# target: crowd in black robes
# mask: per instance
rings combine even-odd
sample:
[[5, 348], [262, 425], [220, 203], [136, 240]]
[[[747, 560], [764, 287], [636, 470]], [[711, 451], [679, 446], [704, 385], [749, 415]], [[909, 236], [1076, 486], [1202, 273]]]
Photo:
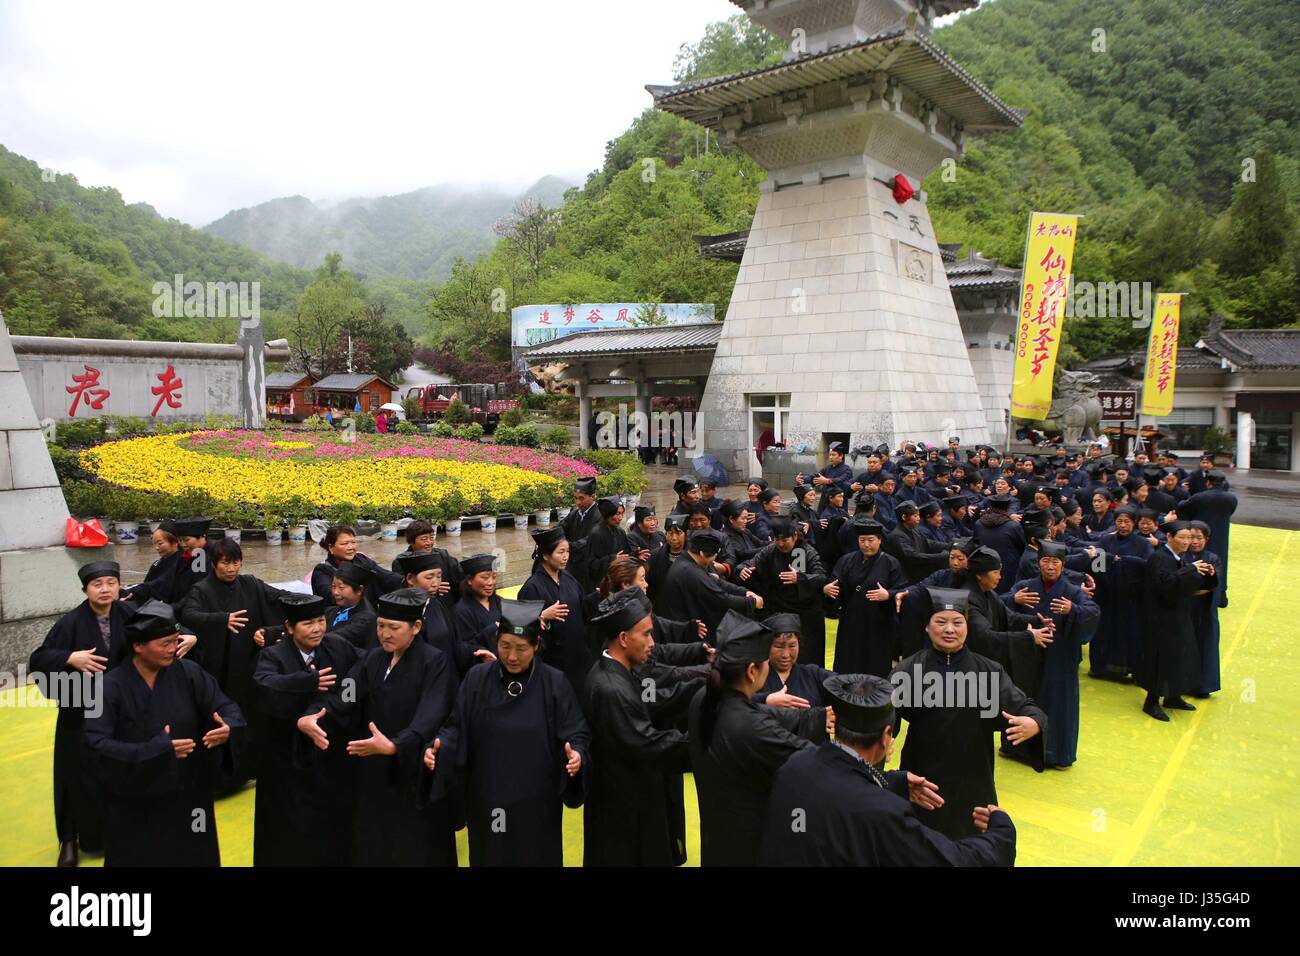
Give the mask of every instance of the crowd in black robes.
[[[843, 555], [832, 572], [831, 579], [839, 582], [839, 593], [832, 603], [839, 615], [833, 669], [838, 673], [860, 673], [886, 676], [898, 654], [894, 594], [908, 586], [907, 577], [896, 557], [881, 550], [868, 559], [859, 550]], [[892, 593], [888, 601], [870, 601], [866, 595], [881, 585]]]
[[[752, 573], [743, 582], [748, 589], [764, 597], [763, 618], [780, 613], [791, 613], [799, 616], [801, 629], [799, 660], [808, 663], [823, 664], [825, 659], [825, 620], [822, 590], [828, 579], [816, 550], [804, 543], [797, 544], [789, 553], [782, 552], [774, 542], [760, 548], [741, 568], [752, 568]], [[794, 570], [797, 576], [793, 583], [782, 582], [780, 574]]]

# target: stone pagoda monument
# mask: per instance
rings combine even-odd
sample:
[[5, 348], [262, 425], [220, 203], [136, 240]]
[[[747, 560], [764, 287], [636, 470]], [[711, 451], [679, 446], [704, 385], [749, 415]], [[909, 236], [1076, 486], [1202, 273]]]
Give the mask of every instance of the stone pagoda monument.
[[846, 440], [854, 447], [912, 439], [942, 444], [953, 434], [969, 445], [990, 440], [989, 428], [920, 182], [946, 160], [959, 160], [971, 136], [1019, 127], [1021, 115], [997, 99], [930, 41], [932, 18], [977, 6], [972, 0], [733, 0], [750, 18], [792, 43], [784, 62], [770, 67], [673, 86], [648, 86], [656, 107], [717, 131], [720, 142], [741, 148], [768, 170], [702, 403], [703, 434], [697, 447], [716, 455], [739, 478], [757, 466], [752, 447], [768, 421], [750, 408], [775, 406], [786, 447], [820, 455], [831, 440]]

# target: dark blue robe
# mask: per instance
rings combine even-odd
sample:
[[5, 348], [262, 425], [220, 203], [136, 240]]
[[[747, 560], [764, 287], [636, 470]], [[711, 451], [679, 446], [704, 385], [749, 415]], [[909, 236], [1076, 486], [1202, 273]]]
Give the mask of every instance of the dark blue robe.
[[1201, 665], [1201, 681], [1193, 691], [1194, 696], [1206, 696], [1221, 689], [1219, 646], [1220, 642], [1219, 609], [1220, 605], [1222, 564], [1221, 559], [1208, 549], [1194, 554], [1190, 549], [1183, 554], [1183, 564], [1190, 564], [1200, 559], [1214, 565], [1216, 569], [1216, 576], [1203, 579], [1210, 586], [1203, 592], [1195, 592], [1192, 599], [1192, 619]]
[[1228, 606], [1227, 590], [1229, 586], [1229, 560], [1231, 517], [1239, 505], [1236, 495], [1215, 488], [1195, 494], [1178, 504], [1176, 510], [1179, 518], [1185, 520], [1198, 520], [1207, 524], [1211, 530], [1208, 545], [1222, 562], [1219, 574], [1218, 602], [1220, 608]]
[[[824, 690], [823, 682], [832, 672], [815, 664], [805, 664], [795, 663], [785, 683], [787, 693], [807, 700], [812, 708], [823, 707], [832, 702]], [[752, 697], [755, 703], [764, 704], [770, 694], [779, 692], [783, 685], [775, 667], [769, 667], [769, 675], [765, 685]]]
[[1101, 610], [1101, 616], [1089, 652], [1090, 674], [1097, 677], [1121, 679], [1134, 672], [1140, 657], [1142, 641], [1142, 618], [1136, 611], [1142, 604], [1146, 562], [1152, 554], [1152, 547], [1146, 539], [1134, 532], [1125, 537], [1116, 534], [1104, 536], [1097, 544], [1108, 556], [1106, 572], [1096, 578], [1098, 585], [1095, 599]]
[[[1040, 596], [1037, 611], [1051, 617], [1055, 626], [1054, 641], [1041, 651], [1042, 668], [1039, 686], [1034, 696], [1048, 716], [1045, 762], [1048, 766], [1067, 767], [1076, 761], [1079, 730], [1079, 692], [1078, 669], [1082, 659], [1082, 648], [1091, 638], [1100, 615], [1099, 607], [1080, 588], [1060, 578], [1049, 589], [1040, 577], [1016, 582], [1011, 594], [1024, 588]], [[1064, 597], [1074, 604], [1068, 616], [1050, 612], [1051, 601]], [[1003, 749], [1011, 753], [1020, 750], [1004, 740]], [[1012, 597], [1004, 597], [1004, 604], [1012, 608]]]
[[580, 693], [584, 681], [599, 651], [595, 641], [589, 638], [584, 614], [587, 604], [578, 581], [566, 571], [560, 572], [558, 585], [544, 569], [537, 568], [518, 591], [518, 599], [530, 601], [541, 600], [547, 608], [558, 601], [568, 607], [569, 614], [563, 621], [552, 621], [542, 633], [542, 660], [565, 674], [575, 693]]

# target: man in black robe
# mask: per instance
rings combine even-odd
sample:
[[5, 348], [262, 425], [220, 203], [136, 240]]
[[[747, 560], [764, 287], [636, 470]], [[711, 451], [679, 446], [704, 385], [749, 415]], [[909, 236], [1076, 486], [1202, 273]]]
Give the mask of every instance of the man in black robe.
[[101, 713], [86, 718], [84, 735], [105, 792], [105, 866], [220, 866], [220, 855], [213, 801], [214, 786], [234, 771], [245, 723], [243, 715], [204, 668], [175, 654], [180, 642], [174, 611], [165, 603], [149, 601], [128, 622], [124, 638], [131, 657], [105, 675]]
[[1030, 697], [1037, 696], [1041, 672], [1042, 650], [1052, 643], [1054, 627], [1050, 618], [1044, 619], [1035, 613], [1010, 611], [997, 592], [1003, 573], [1000, 556], [991, 548], [981, 547], [973, 552], [968, 560], [968, 646], [973, 652], [997, 662], [1006, 669], [1015, 683]]
[[256, 707], [253, 674], [257, 654], [266, 637], [267, 629], [282, 624], [281, 597], [289, 593], [273, 587], [253, 575], [241, 575], [242, 551], [238, 543], [226, 537], [214, 545], [213, 573], [194, 587], [182, 602], [178, 615], [181, 621], [198, 635], [203, 667], [215, 677], [223, 692], [237, 704], [248, 722], [247, 742], [233, 775], [222, 789], [226, 793], [237, 789], [260, 770], [260, 713]]
[[701, 492], [698, 484], [692, 476], [681, 476], [674, 481], [673, 489], [677, 499], [671, 513], [684, 515], [689, 514], [693, 506], [701, 502]]
[[974, 536], [978, 545], [990, 547], [999, 554], [1001, 566], [1007, 573], [999, 584], [999, 593], [1004, 592], [1014, 582], [1010, 580], [1011, 572], [1018, 568], [1021, 557], [1027, 545], [1027, 540], [1020, 524], [1011, 514], [1012, 498], [1008, 495], [995, 495], [987, 500], [989, 507], [975, 522]]
[[1164, 708], [1188, 711], [1197, 709], [1182, 696], [1197, 688], [1200, 681], [1200, 661], [1192, 615], [1193, 596], [1215, 572], [1214, 566], [1204, 561], [1184, 565], [1181, 557], [1191, 544], [1190, 524], [1175, 520], [1161, 526], [1167, 539], [1147, 560], [1144, 581], [1145, 602], [1143, 608], [1144, 631], [1141, 657], [1135, 676], [1137, 684], [1148, 692], [1142, 710], [1155, 719], [1166, 722], [1170, 719]]
[[561, 526], [571, 548], [569, 569], [579, 583], [585, 593], [593, 590], [597, 582], [588, 579], [587, 547], [589, 536], [603, 523], [595, 498], [597, 483], [595, 478], [582, 478], [575, 481], [574, 507], [564, 519]]
[[702, 866], [756, 866], [768, 795], [774, 775], [790, 756], [826, 739], [827, 708], [781, 708], [755, 704], [753, 697], [767, 682], [771, 644], [775, 635], [770, 629], [733, 611], [725, 616], [719, 628], [717, 651], [706, 687], [697, 692], [689, 708], [689, 744], [699, 803]]
[[921, 520], [919, 507], [911, 502], [904, 501], [896, 508], [897, 527], [885, 537], [884, 549], [899, 561], [910, 583], [919, 581], [934, 571], [947, 567], [949, 545], [943, 545], [922, 535], [917, 528]]
[[763, 546], [749, 561], [742, 564], [738, 573], [739, 579], [764, 599], [764, 611], [769, 614], [792, 613], [799, 616], [801, 623], [800, 662], [825, 666], [825, 620], [822, 607], [822, 589], [827, 582], [826, 572], [815, 549], [798, 539], [794, 522], [788, 517], [778, 516], [770, 520], [773, 542]]
[[341, 692], [341, 678], [349, 673], [361, 653], [348, 639], [326, 631], [324, 602], [319, 596], [293, 594], [282, 598], [285, 639], [266, 647], [258, 656], [254, 677], [262, 723], [264, 758], [255, 791], [253, 866], [344, 866], [348, 865], [352, 810], [356, 795], [356, 764], [341, 750], [323, 752], [304, 746], [296, 724], [317, 693]]
[[750, 528], [757, 525], [747, 520], [748, 512], [743, 504], [736, 500], [729, 500], [721, 506], [720, 513], [724, 521], [723, 540], [727, 556], [724, 562], [730, 567], [733, 573], [746, 562], [750, 561], [753, 557], [764, 545], [763, 539]]
[[624, 509], [619, 497], [609, 496], [597, 500], [597, 506], [603, 522], [588, 536], [585, 554], [587, 579], [595, 586], [604, 578], [613, 559], [620, 554], [626, 554], [647, 562], [650, 556], [649, 550], [636, 550], [629, 542], [628, 536], [621, 526]]
[[690, 770], [687, 736], [679, 730], [654, 728], [642, 685], [632, 671], [650, 661], [654, 647], [652, 614], [649, 602], [640, 588], [629, 587], [603, 600], [592, 623], [599, 627], [607, 645], [585, 681], [581, 697], [582, 708], [591, 731], [592, 778], [584, 809], [584, 866], [676, 866], [685, 861], [685, 834], [673, 834], [673, 799], [669, 784], [670, 775]]
[[687, 534], [686, 524], [687, 515], [672, 514], [665, 519], [665, 546], [654, 552], [647, 567], [647, 582], [649, 586], [649, 594], [653, 602], [658, 599], [670, 568], [677, 560], [688, 560], [685, 549]]
[[115, 561], [94, 561], [81, 566], [77, 572], [87, 599], [57, 621], [30, 657], [27, 672], [41, 684], [44, 696], [58, 703], [53, 765], [55, 823], [60, 845], [57, 866], [77, 866], [80, 849], [95, 854], [103, 852], [104, 796], [82, 741], [85, 713], [94, 707], [96, 691], [102, 688], [102, 673], [120, 662], [125, 655], [125, 626], [135, 608], [120, 601], [120, 567]]
[[882, 767], [894, 748], [892, 685], [883, 678], [867, 675], [832, 675], [825, 680], [825, 690], [835, 712], [835, 740], [792, 755], [776, 773], [770, 793], [759, 861], [765, 866], [1013, 866], [1017, 834], [1008, 814], [994, 805], [975, 807], [971, 816], [978, 834], [955, 841], [919, 822], [911, 804], [927, 809], [942, 804], [944, 798], [932, 782], [902, 770], [881, 772]]
[[1045, 713], [1013, 683], [1003, 666], [967, 648], [968, 591], [930, 589], [932, 612], [926, 629], [932, 646], [901, 661], [891, 674], [898, 716], [909, 724], [900, 767], [933, 781], [943, 796], [943, 806], [918, 812], [921, 821], [954, 841], [980, 832], [971, 815], [976, 807], [995, 806], [993, 734], [1004, 729], [1013, 745], [1038, 740], [1028, 755], [1035, 770], [1043, 771], [1042, 733], [1048, 722]]
[[688, 538], [686, 559], [677, 560], [669, 569], [659, 600], [659, 609], [664, 617], [678, 621], [701, 620], [705, 622], [711, 643], [719, 623], [728, 608], [749, 614], [764, 607], [762, 597], [740, 586], [718, 579], [710, 570], [721, 545], [720, 536], [709, 528], [691, 532]]
[[898, 559], [883, 551], [884, 529], [880, 524], [866, 517], [855, 516], [852, 526], [857, 546], [855, 550], [842, 556], [831, 571], [831, 580], [822, 588], [839, 617], [833, 670], [842, 673], [867, 673], [884, 676], [899, 656], [895, 613], [896, 597], [909, 583]]

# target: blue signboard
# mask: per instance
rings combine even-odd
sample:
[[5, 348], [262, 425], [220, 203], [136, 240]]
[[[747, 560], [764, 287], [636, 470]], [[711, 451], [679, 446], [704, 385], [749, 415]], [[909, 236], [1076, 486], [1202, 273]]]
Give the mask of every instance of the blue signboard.
[[697, 324], [715, 321], [715, 309], [712, 303], [585, 303], [569, 305], [558, 304], [521, 306], [512, 309], [512, 347], [516, 350], [526, 349], [578, 332], [663, 325]]

